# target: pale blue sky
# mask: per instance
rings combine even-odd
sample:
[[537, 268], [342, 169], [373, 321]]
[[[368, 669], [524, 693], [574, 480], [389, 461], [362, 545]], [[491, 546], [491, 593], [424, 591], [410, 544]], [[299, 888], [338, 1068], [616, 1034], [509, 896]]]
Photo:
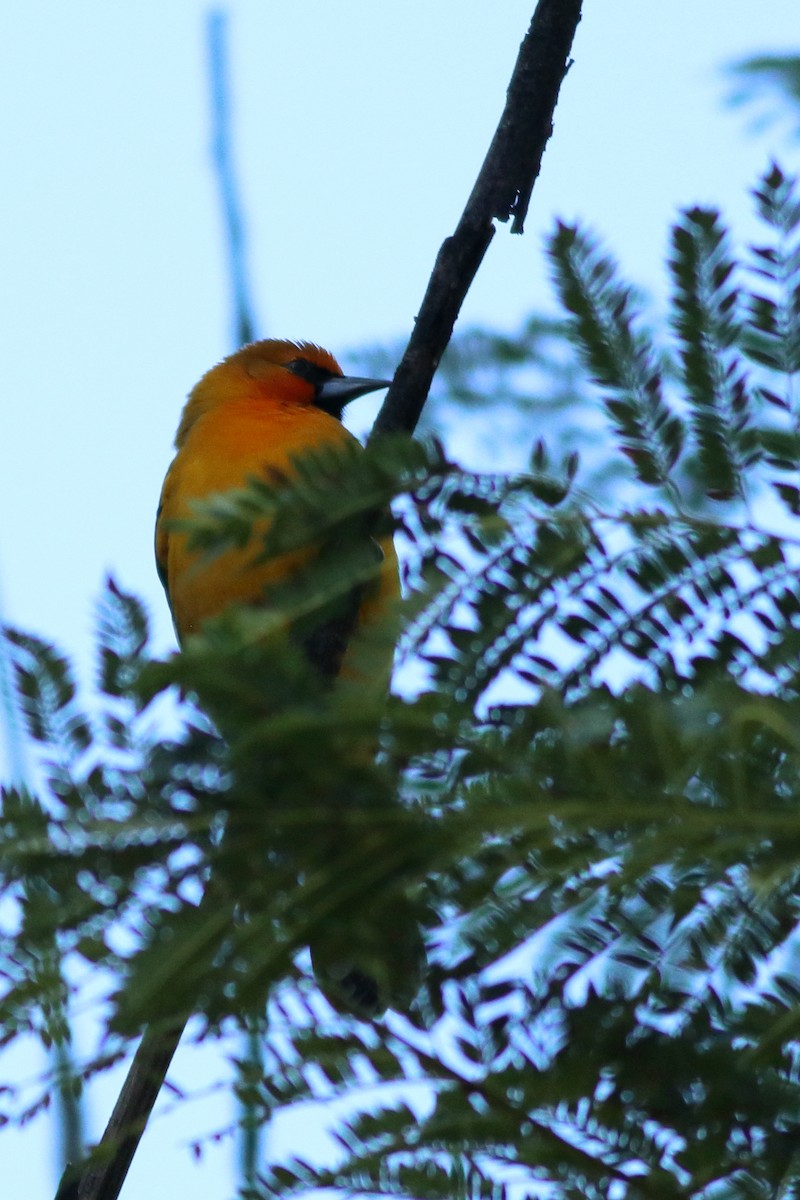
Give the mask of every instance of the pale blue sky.
[[[55, 640], [88, 664], [94, 597], [107, 570], [147, 600], [163, 649], [172, 645], [169, 619], [152, 563], [152, 519], [183, 397], [201, 374], [230, 348], [228, 300], [217, 201], [209, 166], [204, 28], [207, 5], [196, 0], [70, 0], [26, 0], [0, 12], [0, 153], [4, 177], [0, 234], [0, 328], [4, 345], [0, 437], [0, 585], [7, 620]], [[319, 340], [347, 363], [347, 348], [409, 331], [438, 245], [455, 224], [503, 104], [505, 88], [534, 0], [294, 0], [230, 0], [237, 158], [247, 215], [253, 288], [263, 333]], [[669, 224], [680, 205], [721, 204], [744, 239], [752, 229], [746, 192], [773, 153], [796, 169], [797, 154], [774, 134], [746, 137], [742, 118], [723, 109], [720, 65], [746, 54], [800, 47], [798, 0], [588, 0], [524, 239], [499, 230], [462, 318], [511, 328], [530, 308], [551, 303], [541, 240], [557, 216], [587, 218], [601, 231], [631, 276], [658, 296]], [[149, 1131], [125, 1194], [227, 1196], [229, 1144], [195, 1165], [178, 1143], [198, 1131], [192, 1114]], [[53, 1164], [46, 1120], [21, 1134], [1, 1132], [0, 1166], [5, 1181], [12, 1160], [19, 1197], [52, 1194]], [[37, 1069], [29, 1054], [0, 1060], [0, 1080]], [[96, 1092], [95, 1133], [119, 1081], [112, 1077]], [[209, 1130], [225, 1123], [228, 1114], [211, 1102], [199, 1124]], [[176, 1078], [193, 1079], [190, 1054], [177, 1063]]]

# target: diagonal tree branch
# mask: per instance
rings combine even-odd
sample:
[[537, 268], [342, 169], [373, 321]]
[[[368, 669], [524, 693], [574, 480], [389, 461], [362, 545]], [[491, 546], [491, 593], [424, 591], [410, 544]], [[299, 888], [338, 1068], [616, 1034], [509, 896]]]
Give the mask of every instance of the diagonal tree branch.
[[539, 0], [529, 28], [523, 41], [507, 92], [506, 106], [470, 196], [453, 235], [442, 244], [409, 342], [370, 437], [394, 433], [413, 433], [438, 365], [452, 333], [460, 308], [494, 234], [494, 220], [512, 220], [511, 232], [522, 233], [531, 193], [552, 128], [552, 120], [561, 85], [570, 64], [569, 56], [581, 13], [582, 0]]
[[78, 1181], [67, 1171], [55, 1200], [117, 1200], [146, 1124], [162, 1086], [185, 1025], [178, 1024], [168, 1030], [146, 1029], [129, 1069], [127, 1076], [101, 1140], [84, 1168]]
[[[439, 361], [451, 335], [460, 307], [494, 234], [493, 220], [512, 220], [512, 232], [521, 233], [533, 187], [552, 128], [552, 118], [580, 16], [582, 0], [539, 0], [509, 85], [506, 106], [481, 169], [456, 230], [441, 246], [410, 342], [370, 436], [399, 432], [413, 432]], [[86, 1165], [65, 1174], [55, 1200], [116, 1200], [185, 1026], [176, 1025], [168, 1030], [146, 1029], [102, 1139]], [[214, 62], [215, 114], [215, 159], [220, 176], [233, 267], [239, 341], [253, 336], [244, 277], [238, 273], [241, 230], [226, 145], [224, 71], [219, 58]], [[217, 55], [222, 54], [219, 28], [215, 30]]]

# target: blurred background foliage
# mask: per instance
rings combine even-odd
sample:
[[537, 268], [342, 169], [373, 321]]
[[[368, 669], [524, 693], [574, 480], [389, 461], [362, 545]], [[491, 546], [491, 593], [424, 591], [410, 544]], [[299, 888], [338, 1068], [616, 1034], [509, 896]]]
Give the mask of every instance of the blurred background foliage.
[[773, 55], [751, 56], [729, 66], [728, 75], [731, 83], [729, 97], [730, 103], [748, 111], [758, 127], [777, 123], [787, 125], [795, 139], [800, 135], [800, 58], [796, 55]]

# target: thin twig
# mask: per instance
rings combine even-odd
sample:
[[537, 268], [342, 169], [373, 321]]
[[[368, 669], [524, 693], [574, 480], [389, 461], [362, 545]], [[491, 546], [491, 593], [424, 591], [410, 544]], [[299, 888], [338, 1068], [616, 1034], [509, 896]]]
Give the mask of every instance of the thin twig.
[[211, 151], [218, 187], [228, 256], [229, 276], [232, 292], [234, 342], [237, 347], [255, 340], [255, 321], [247, 276], [244, 223], [233, 163], [231, 124], [231, 100], [229, 76], [228, 14], [220, 10], [212, 10], [208, 16], [207, 37], [211, 107]]
[[260, 1118], [260, 1106], [256, 1097], [253, 1081], [262, 1079], [264, 1072], [264, 1059], [262, 1043], [257, 1024], [250, 1019], [245, 1039], [244, 1069], [245, 1073], [239, 1095], [239, 1155], [242, 1192], [256, 1194], [258, 1179], [258, 1168], [262, 1139], [262, 1122]]
[[460, 308], [494, 234], [494, 221], [513, 218], [511, 232], [521, 233], [533, 187], [549, 135], [561, 84], [568, 69], [571, 47], [580, 18], [582, 0], [539, 0], [526, 37], [523, 41], [507, 93], [506, 106], [470, 196], [453, 235], [442, 244], [408, 345], [370, 437], [414, 431], [438, 365], [452, 333]]
[[[231, 115], [230, 60], [228, 44], [228, 13], [221, 10], [212, 10], [208, 17], [207, 32], [211, 97], [212, 153], [225, 231], [233, 313], [234, 349], [256, 339], [256, 324], [247, 276], [247, 259], [243, 215], [233, 162], [233, 140]], [[243, 1132], [241, 1150], [243, 1185], [253, 1187], [260, 1144], [260, 1129], [245, 1099], [241, 1124]], [[260, 1060], [258, 1039], [250, 1031], [246, 1036], [245, 1060], [255, 1069]]]

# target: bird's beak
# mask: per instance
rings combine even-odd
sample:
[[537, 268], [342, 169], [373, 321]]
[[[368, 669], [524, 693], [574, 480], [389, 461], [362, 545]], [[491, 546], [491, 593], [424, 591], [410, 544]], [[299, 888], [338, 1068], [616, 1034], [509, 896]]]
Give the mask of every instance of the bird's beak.
[[389, 387], [392, 381], [346, 376], [334, 376], [325, 381], [319, 389], [316, 402], [318, 406], [328, 409], [340, 411], [348, 403], [356, 398], [374, 391]]

